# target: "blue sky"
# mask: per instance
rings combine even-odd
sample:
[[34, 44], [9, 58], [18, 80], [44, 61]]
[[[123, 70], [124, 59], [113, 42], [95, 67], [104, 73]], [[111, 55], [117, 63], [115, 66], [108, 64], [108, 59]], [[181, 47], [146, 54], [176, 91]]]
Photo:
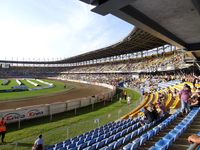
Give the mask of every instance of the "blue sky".
[[14, 59], [18, 58], [19, 60], [32, 58], [43, 60], [41, 59], [54, 58], [65, 58], [73, 56], [110, 45], [119, 41], [125, 37], [133, 28], [133, 26], [111, 15], [101, 16], [90, 11], [91, 7], [77, 0], [0, 0], [0, 53], [1, 51], [0, 59]]

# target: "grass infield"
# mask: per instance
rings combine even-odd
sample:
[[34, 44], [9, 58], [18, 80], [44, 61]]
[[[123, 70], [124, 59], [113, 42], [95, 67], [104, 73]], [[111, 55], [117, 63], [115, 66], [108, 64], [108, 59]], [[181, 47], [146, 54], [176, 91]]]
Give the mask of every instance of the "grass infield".
[[[44, 96], [49, 94], [53, 94], [61, 92], [67, 91], [73, 88], [73, 85], [69, 84], [68, 83], [65, 89], [64, 87], [65, 83], [59, 81], [42, 79], [44, 81], [48, 81], [46, 82], [52, 83], [56, 86], [55, 87], [47, 89], [38, 90], [34, 91], [28, 91], [16, 92], [4, 93], [0, 93], [0, 101], [2, 101], [22, 99], [38, 96]], [[6, 86], [0, 85], [0, 90], [6, 89], [10, 89], [14, 86], [18, 86], [18, 85], [15, 80], [16, 79], [10, 79], [10, 83], [7, 85]], [[25, 80], [20, 80], [23, 84], [30, 88], [34, 88], [34, 86], [29, 83]], [[39, 84], [42, 86], [48, 86], [36, 81], [32, 81]], [[2, 84], [2, 81], [1, 82]]]
[[[120, 103], [117, 96], [112, 102], [100, 103], [94, 105], [94, 109], [90, 106], [82, 108], [76, 110], [76, 116], [74, 111], [65, 112], [61, 114], [55, 115], [52, 117], [52, 121], [50, 121], [50, 117], [45, 117], [32, 120], [21, 123], [21, 129], [18, 129], [18, 124], [12, 124], [8, 126], [8, 132], [6, 135], [5, 141], [8, 143], [5, 145], [0, 144], [0, 150], [11, 150], [16, 149], [22, 150], [31, 149], [33, 143], [39, 134], [43, 134], [44, 139], [45, 141], [45, 145], [48, 146], [78, 135], [91, 130], [95, 128], [99, 125], [100, 126], [116, 120], [131, 111], [139, 104], [139, 100], [141, 96], [138, 92], [128, 89], [126, 89], [128, 94], [133, 98], [129, 106], [124, 99]], [[100, 120], [98, 125], [94, 120], [98, 118]]]

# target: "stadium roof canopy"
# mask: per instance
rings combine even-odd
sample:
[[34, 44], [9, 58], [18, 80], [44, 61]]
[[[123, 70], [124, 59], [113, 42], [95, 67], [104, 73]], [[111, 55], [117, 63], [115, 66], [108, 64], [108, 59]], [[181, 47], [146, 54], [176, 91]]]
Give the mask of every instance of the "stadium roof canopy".
[[80, 62], [90, 60], [103, 58], [120, 55], [125, 54], [132, 53], [140, 51], [147, 50], [159, 47], [164, 45], [167, 44], [166, 42], [140, 29], [136, 28], [126, 37], [122, 41], [110, 46], [97, 50], [79, 55], [63, 60], [63, 62], [72, 63], [76, 62]]
[[173, 45], [177, 46], [186, 50], [195, 52], [197, 56], [200, 49], [200, 0], [80, 0], [89, 4], [94, 5], [92, 11], [102, 15], [112, 14], [122, 19], [155, 36]]

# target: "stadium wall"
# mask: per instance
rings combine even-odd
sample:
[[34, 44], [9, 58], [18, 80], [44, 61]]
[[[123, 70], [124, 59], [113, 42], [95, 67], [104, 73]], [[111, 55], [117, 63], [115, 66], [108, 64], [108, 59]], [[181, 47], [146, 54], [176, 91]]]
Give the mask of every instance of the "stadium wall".
[[116, 88], [113, 86], [107, 84], [99, 83], [88, 82], [84, 81], [74, 80], [69, 80], [67, 81], [77, 82], [85, 84], [90, 84], [104, 87], [109, 88], [108, 92], [97, 94], [93, 96], [86, 97], [75, 99], [69, 100], [65, 102], [58, 102], [50, 104], [35, 105], [33, 106], [23, 107], [15, 109], [12, 109], [0, 111], [0, 116], [5, 118], [6, 122], [9, 123], [20, 122], [20, 121], [32, 119], [45, 116], [51, 116], [55, 114], [61, 113], [66, 111], [75, 110], [79, 108], [95, 104], [96, 103], [102, 101], [111, 100], [113, 96], [114, 96], [116, 92]]

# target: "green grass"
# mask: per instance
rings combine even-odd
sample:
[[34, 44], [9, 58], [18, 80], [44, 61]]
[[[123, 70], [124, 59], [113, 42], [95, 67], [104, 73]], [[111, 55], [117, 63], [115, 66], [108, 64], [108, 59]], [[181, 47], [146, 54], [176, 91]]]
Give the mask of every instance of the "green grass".
[[[64, 84], [65, 85], [63, 82], [50, 80], [44, 80], [54, 84], [56, 86], [54, 87], [49, 89], [45, 89], [34, 91], [30, 91], [16, 92], [4, 93], [0, 93], [0, 101], [10, 100], [16, 100], [24, 98], [32, 97], [37, 96], [41, 96], [46, 95], [53, 94], [61, 92], [67, 91], [73, 88], [73, 86], [72, 84], [68, 84], [66, 88], [64, 88]], [[7, 86], [4, 86], [0, 85], [0, 90], [3, 89], [11, 89], [12, 86], [17, 86], [17, 84], [15, 80], [13, 78]], [[24, 84], [31, 88], [36, 87], [24, 80], [21, 80]]]
[[0, 80], [0, 86], [3, 82], [3, 80]]
[[10, 89], [14, 86], [18, 86], [17, 82], [13, 79], [11, 79], [8, 85], [0, 85], [0, 90]]
[[22, 80], [19, 81], [21, 82], [25, 85], [30, 88], [35, 88], [35, 86], [26, 81], [26, 79]]
[[[140, 98], [140, 94], [136, 92], [131, 90], [127, 90], [132, 97], [132, 102], [130, 106], [124, 101], [120, 102], [116, 99], [111, 102], [107, 102], [106, 104], [102, 103], [95, 104], [94, 109], [90, 106], [83, 108], [78, 109], [76, 116], [73, 111], [67, 112], [53, 116], [53, 120], [49, 122], [49, 117], [32, 120], [26, 122], [22, 122], [21, 127], [22, 127], [19, 131], [17, 128], [18, 125], [16, 124], [9, 125], [8, 129], [10, 129], [6, 135], [6, 141], [9, 143], [6, 145], [0, 145], [0, 150], [10, 150], [15, 148], [21, 150], [31, 149], [34, 141], [38, 135], [42, 133], [44, 137], [46, 145], [50, 145], [67, 139], [78, 135], [91, 130], [97, 128], [98, 124], [94, 124], [94, 119], [99, 118], [100, 122], [99, 126], [100, 125], [103, 125], [109, 122], [116, 120], [122, 116], [133, 110], [138, 104]], [[17, 148], [14, 146], [16, 142], [18, 144]]]

